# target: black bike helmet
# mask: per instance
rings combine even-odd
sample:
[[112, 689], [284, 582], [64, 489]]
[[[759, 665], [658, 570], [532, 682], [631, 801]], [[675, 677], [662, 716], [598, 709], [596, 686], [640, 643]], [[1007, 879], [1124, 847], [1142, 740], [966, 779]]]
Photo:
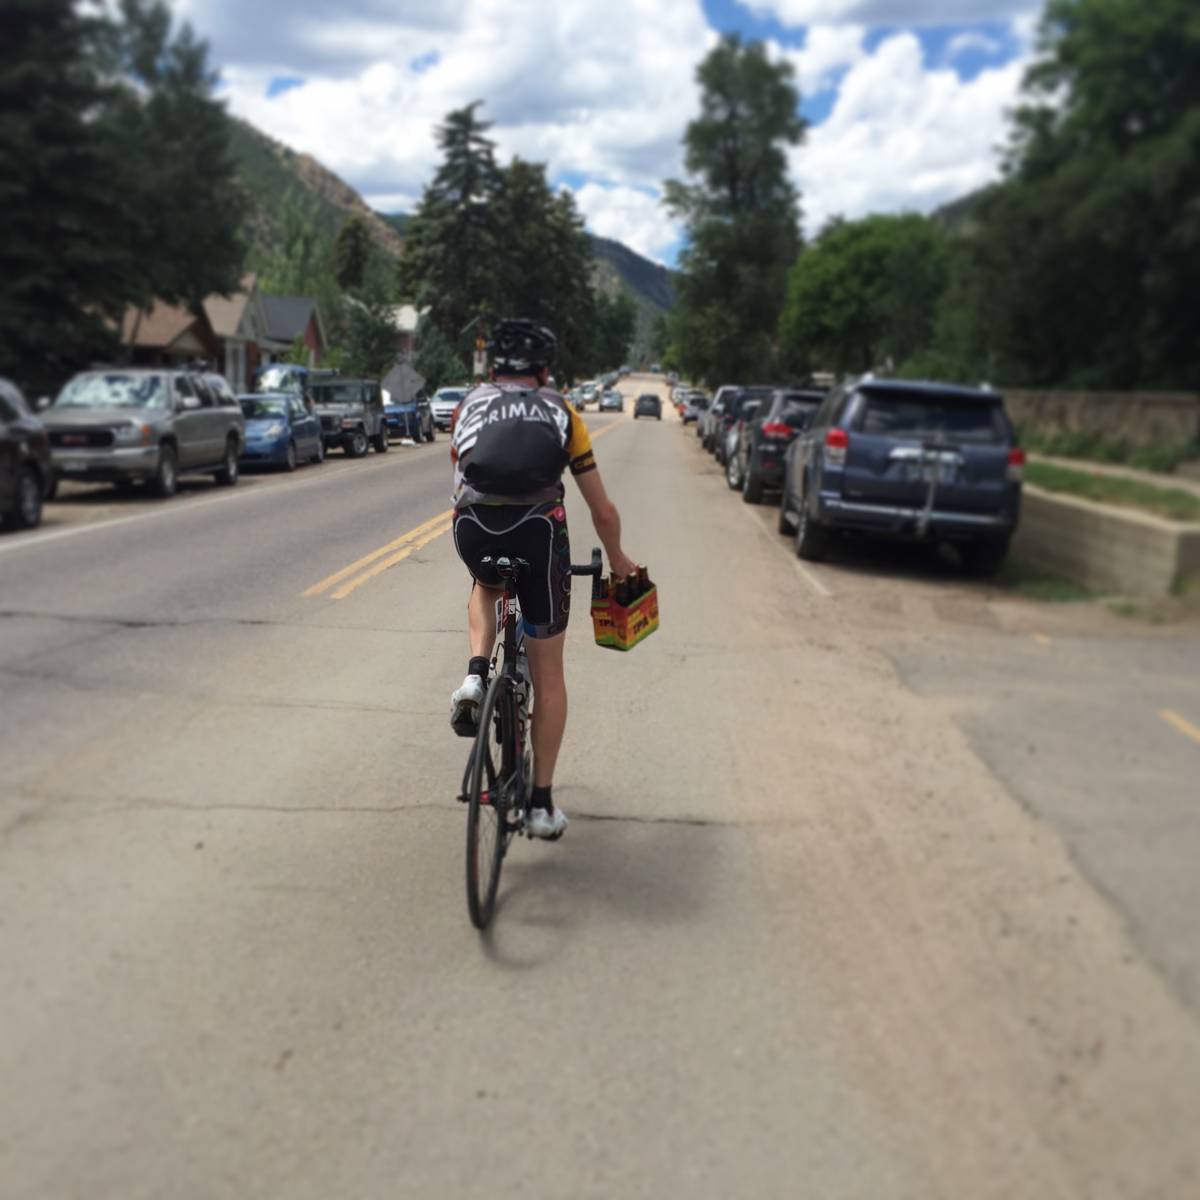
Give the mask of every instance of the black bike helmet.
[[502, 374], [520, 374], [533, 373], [543, 367], [549, 367], [556, 359], [557, 339], [551, 330], [528, 319], [503, 319], [494, 327], [487, 348], [495, 368]]

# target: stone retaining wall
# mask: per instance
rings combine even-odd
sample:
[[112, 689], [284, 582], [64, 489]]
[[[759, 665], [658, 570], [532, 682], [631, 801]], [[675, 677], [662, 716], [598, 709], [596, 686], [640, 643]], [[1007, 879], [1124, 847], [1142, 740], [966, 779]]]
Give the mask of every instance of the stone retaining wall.
[[1013, 544], [1013, 554], [1026, 562], [1100, 592], [1160, 599], [1170, 594], [1177, 581], [1200, 571], [1200, 524], [1180, 524], [1124, 508], [1098, 504], [1026, 485], [1023, 491], [1021, 520]]
[[1114, 443], [1123, 442], [1136, 449], [1200, 442], [1200, 396], [1181, 393], [1127, 393], [1013, 390], [1004, 392], [1006, 409], [1014, 422], [1026, 429], [1042, 434], [1079, 433], [1097, 436]]

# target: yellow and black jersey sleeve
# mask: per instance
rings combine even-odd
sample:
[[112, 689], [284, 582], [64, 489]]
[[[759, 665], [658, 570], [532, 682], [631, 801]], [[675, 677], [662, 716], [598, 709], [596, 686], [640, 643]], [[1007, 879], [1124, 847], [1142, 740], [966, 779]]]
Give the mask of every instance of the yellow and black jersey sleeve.
[[570, 428], [567, 448], [569, 457], [569, 466], [572, 474], [578, 476], [596, 468], [596, 464], [589, 432], [580, 415], [569, 402], [564, 400], [570, 419]]

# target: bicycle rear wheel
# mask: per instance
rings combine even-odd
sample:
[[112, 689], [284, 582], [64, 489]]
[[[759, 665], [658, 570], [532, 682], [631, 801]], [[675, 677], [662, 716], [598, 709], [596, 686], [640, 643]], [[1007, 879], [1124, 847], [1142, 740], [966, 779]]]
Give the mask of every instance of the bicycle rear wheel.
[[509, 822], [515, 799], [517, 777], [513, 691], [511, 679], [499, 674], [492, 682], [481, 709], [478, 732], [471, 759], [467, 790], [468, 808], [466, 850], [466, 883], [468, 910], [472, 923], [482, 931], [492, 919], [503, 858], [512, 832]]

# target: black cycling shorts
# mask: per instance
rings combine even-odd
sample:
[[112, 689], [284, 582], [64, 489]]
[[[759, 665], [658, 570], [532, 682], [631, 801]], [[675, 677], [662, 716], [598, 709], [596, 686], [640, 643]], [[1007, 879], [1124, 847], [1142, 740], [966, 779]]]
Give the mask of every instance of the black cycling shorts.
[[547, 638], [563, 633], [568, 626], [571, 592], [570, 551], [566, 512], [560, 499], [533, 505], [470, 505], [455, 511], [453, 530], [456, 550], [476, 582], [491, 587], [503, 587], [503, 581], [492, 566], [481, 565], [482, 558], [506, 556], [525, 560], [530, 565], [522, 569], [517, 586], [526, 637]]

